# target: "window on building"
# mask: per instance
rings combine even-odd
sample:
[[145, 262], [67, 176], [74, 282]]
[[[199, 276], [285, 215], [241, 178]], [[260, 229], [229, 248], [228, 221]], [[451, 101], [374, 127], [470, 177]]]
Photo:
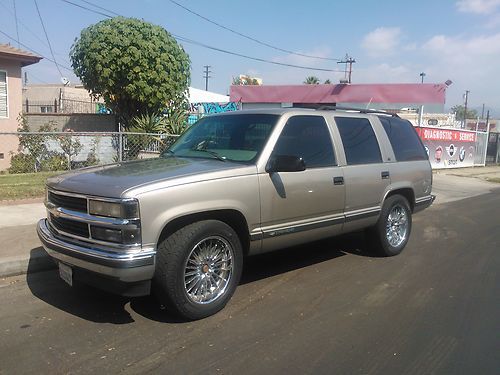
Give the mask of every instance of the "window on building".
[[43, 113], [52, 113], [54, 112], [53, 107], [54, 106], [41, 106], [40, 108], [40, 112]]
[[385, 117], [379, 116], [380, 120], [387, 134], [395, 154], [397, 161], [404, 161], [423, 160], [427, 159], [427, 154], [418, 136], [410, 122], [402, 119]]
[[377, 140], [371, 124], [367, 118], [361, 118], [335, 117], [335, 121], [341, 136], [345, 152], [347, 164], [352, 165], [378, 163], [382, 162], [381, 154]]
[[273, 155], [284, 155], [301, 157], [304, 161], [307, 168], [311, 168], [326, 167], [336, 165], [334, 151], [328, 127], [323, 117], [317, 116], [293, 116], [287, 122], [273, 150]]
[[0, 71], [0, 118], [4, 117], [4, 118], [8, 117], [8, 108], [7, 87], [7, 73], [4, 71]]

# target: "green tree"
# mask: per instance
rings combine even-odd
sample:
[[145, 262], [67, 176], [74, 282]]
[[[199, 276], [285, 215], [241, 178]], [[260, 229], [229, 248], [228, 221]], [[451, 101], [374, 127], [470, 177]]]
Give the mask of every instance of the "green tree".
[[[455, 106], [451, 108], [451, 113], [455, 113], [456, 119], [456, 120], [460, 121], [464, 120], [465, 108], [463, 105], [455, 105]], [[467, 109], [467, 114], [466, 118], [469, 119], [475, 119], [479, 116], [478, 115], [477, 111], [473, 109]]]
[[171, 106], [179, 106], [185, 99], [190, 80], [190, 58], [169, 32], [161, 27], [133, 18], [116, 17], [96, 23], [82, 30], [80, 37], [72, 44], [70, 55], [73, 69], [84, 85], [96, 98], [102, 97], [107, 105], [116, 115], [119, 121], [127, 128], [131, 119], [135, 116], [148, 113], [159, 113]]
[[303, 83], [306, 84], [319, 84], [320, 82], [319, 78], [315, 76], [308, 76]]
[[244, 78], [237, 77], [233, 77], [233, 80], [232, 85], [259, 85], [259, 83], [257, 79], [250, 77], [242, 77]]
[[330, 79], [326, 79], [324, 82], [324, 84], [331, 84], [331, 80]]

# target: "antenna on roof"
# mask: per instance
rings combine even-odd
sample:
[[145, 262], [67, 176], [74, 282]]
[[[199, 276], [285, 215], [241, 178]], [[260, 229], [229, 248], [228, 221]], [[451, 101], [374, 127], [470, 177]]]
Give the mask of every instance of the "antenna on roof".
[[67, 79], [69, 78], [63, 77], [61, 77], [61, 81], [64, 86], [68, 86], [70, 83], [71, 82]]

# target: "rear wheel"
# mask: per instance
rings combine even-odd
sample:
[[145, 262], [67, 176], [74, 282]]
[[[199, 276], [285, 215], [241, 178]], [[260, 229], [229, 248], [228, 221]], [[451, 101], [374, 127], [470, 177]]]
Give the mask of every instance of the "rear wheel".
[[162, 302], [182, 317], [191, 320], [200, 319], [216, 313], [224, 307], [234, 293], [241, 276], [243, 254], [240, 241], [234, 230], [225, 223], [215, 220], [206, 220], [187, 225], [171, 235], [159, 245], [156, 270], [154, 280], [155, 286]]
[[403, 250], [407, 243], [411, 232], [412, 222], [412, 216], [410, 207], [406, 198], [401, 195], [396, 194], [387, 198], [383, 205], [379, 219], [376, 225], [368, 230], [369, 236], [375, 245], [375, 249], [377, 253], [383, 256], [393, 256], [399, 254]]

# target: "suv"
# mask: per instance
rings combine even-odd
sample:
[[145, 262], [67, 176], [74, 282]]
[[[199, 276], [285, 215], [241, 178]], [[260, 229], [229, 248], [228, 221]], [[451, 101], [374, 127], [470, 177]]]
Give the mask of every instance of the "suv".
[[47, 183], [46, 205], [49, 216], [38, 223], [38, 235], [48, 253], [58, 262], [60, 276], [72, 286], [74, 279], [125, 296], [147, 295], [152, 290], [166, 306], [187, 319], [198, 319], [214, 314], [225, 306], [239, 283], [244, 256], [266, 252], [365, 228], [375, 249], [384, 256], [392, 256], [401, 252], [409, 239], [413, 213], [431, 205], [432, 172], [425, 149], [411, 124], [395, 115], [372, 111], [278, 109], [271, 110], [243, 111], [207, 116], [186, 130], [173, 145], [157, 158], [88, 168], [50, 178]]

